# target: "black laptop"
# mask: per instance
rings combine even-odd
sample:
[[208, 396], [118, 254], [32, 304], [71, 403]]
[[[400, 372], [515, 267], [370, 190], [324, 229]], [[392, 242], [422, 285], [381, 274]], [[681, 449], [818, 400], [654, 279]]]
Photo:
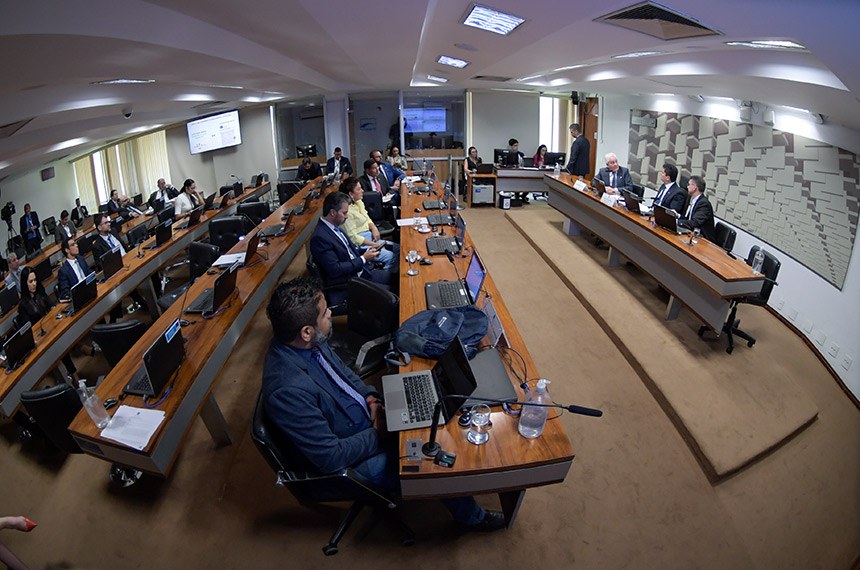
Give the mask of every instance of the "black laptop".
[[436, 213], [427, 215], [428, 224], [436, 226], [439, 225], [455, 225], [456, 221], [456, 217], [455, 212], [457, 208], [457, 200], [452, 198], [449, 204], [449, 212], [445, 213]]
[[225, 270], [217, 277], [213, 288], [206, 288], [188, 307], [184, 312], [189, 314], [198, 313], [212, 313], [219, 309], [228, 299], [235, 289], [238, 270], [241, 265], [241, 262], [236, 262], [230, 268]]
[[428, 255], [439, 255], [449, 253], [456, 254], [461, 251], [465, 233], [465, 222], [461, 215], [457, 213], [455, 224], [455, 235], [450, 237], [443, 237], [445, 236], [426, 238], [426, 246]]
[[46, 258], [35, 266], [33, 270], [36, 275], [37, 281], [43, 283], [51, 277], [52, 273], [52, 265], [50, 259]]
[[637, 194], [627, 190], [622, 190], [622, 194], [626, 206], [629, 211], [642, 215], [650, 215], [654, 212], [646, 206], [642, 205]]
[[146, 396], [154, 396], [160, 394], [171, 378], [179, 368], [185, 356], [184, 340], [182, 336], [180, 323], [178, 319], [173, 321], [144, 354], [142, 365], [122, 391], [125, 393]]
[[189, 215], [184, 224], [180, 226], [177, 226], [177, 229], [187, 229], [192, 227], [198, 224], [201, 218], [204, 208], [202, 207], [197, 207], [190, 211]]
[[689, 230], [678, 225], [677, 222], [678, 216], [676, 212], [660, 205], [654, 205], [654, 220], [657, 225], [676, 234], [689, 233]]
[[8, 370], [12, 371], [22, 364], [27, 355], [35, 348], [35, 343], [31, 324], [28, 320], [24, 325], [13, 334], [5, 343], [3, 347], [6, 358], [6, 365]]
[[425, 284], [425, 294], [427, 309], [439, 309], [470, 305], [477, 301], [486, 275], [485, 269], [476, 251], [473, 251], [467, 272], [464, 280], [434, 282]]
[[215, 210], [216, 208], [213, 204], [217, 193], [213, 193], [206, 197], [204, 201], [204, 210]]
[[86, 276], [84, 280], [80, 281], [72, 287], [70, 292], [71, 298], [71, 310], [69, 314], [79, 311], [90, 302], [95, 299], [97, 292], [97, 284], [95, 272], [91, 272]]
[[103, 254], [99, 259], [99, 265], [102, 269], [103, 273], [103, 277], [102, 281], [105, 281], [121, 270], [123, 266], [122, 259], [122, 252], [120, 247], [117, 247]]
[[292, 223], [295, 216], [295, 211], [291, 209], [284, 220], [284, 224], [275, 224], [268, 226], [259, 232], [262, 237], [272, 237], [287, 234], [291, 229]]
[[3, 286], [2, 290], [0, 290], [0, 316], [4, 316], [9, 313], [12, 309], [16, 307], [20, 299], [17, 288], [12, 283], [7, 286]]
[[478, 385], [459, 337], [455, 337], [431, 370], [420, 370], [400, 374], [383, 376], [382, 383], [385, 406], [387, 429], [391, 432], [430, 427], [432, 423], [432, 415], [436, 403], [442, 400], [442, 412], [439, 425], [444, 425], [454, 416], [465, 398], [450, 397], [455, 395], [470, 396]]
[[440, 210], [448, 208], [448, 204], [450, 199], [450, 189], [446, 188], [444, 196], [442, 200], [423, 200], [422, 205], [423, 209], [428, 210]]
[[305, 196], [303, 204], [299, 206], [295, 213], [298, 215], [302, 215], [306, 211], [308, 211], [312, 201], [315, 197], [313, 192], [307, 192], [309, 193]]
[[145, 249], [155, 249], [170, 240], [172, 233], [172, 219], [169, 219], [156, 226], [155, 238], [155, 242], [145, 246]]

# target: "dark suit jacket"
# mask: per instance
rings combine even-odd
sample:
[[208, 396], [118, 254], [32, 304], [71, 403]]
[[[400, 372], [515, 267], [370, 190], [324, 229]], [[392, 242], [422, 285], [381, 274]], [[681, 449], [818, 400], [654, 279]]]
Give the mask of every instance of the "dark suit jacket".
[[[386, 176], [380, 174], [377, 178], [381, 189], [381, 193], [384, 195], [390, 193], [390, 187], [387, 180]], [[360, 184], [365, 192], [372, 192], [374, 191], [369, 178], [366, 174], [363, 174], [359, 179]]]
[[[92, 247], [92, 251], [97, 267], [98, 265], [98, 261], [102, 255], [103, 255], [112, 249], [105, 240], [98, 234], [93, 235]], [[123, 252], [125, 251], [123, 243], [116, 232], [112, 230], [110, 233], [119, 243], [122, 248], [123, 246]]]
[[[165, 189], [168, 197], [168, 199], [175, 199], [178, 195], [179, 192], [174, 187], [170, 186]], [[160, 191], [156, 189], [150, 196], [147, 202], [150, 207], [154, 207], [154, 204], [159, 195]]]
[[37, 292], [37, 296], [32, 299], [21, 298], [18, 306], [19, 314], [23, 314], [31, 324], [35, 325], [38, 321], [42, 319], [53, 306], [49, 298], [45, 294], [39, 295]]
[[569, 160], [566, 169], [570, 174], [578, 176], [584, 176], [590, 171], [589, 162], [590, 144], [584, 135], [579, 135], [573, 142], [571, 146]]
[[[673, 183], [672, 187], [668, 191], [661, 201], [660, 205], [674, 210], [680, 214], [684, 214], [683, 210], [687, 196], [687, 192], [679, 187], [677, 183]], [[662, 185], [658, 190], [658, 196], [663, 189], [664, 185]]]
[[[313, 258], [318, 267], [325, 285], [329, 286], [346, 284], [351, 277], [359, 275], [363, 271], [365, 263], [362, 258], [361, 251], [347, 240], [348, 246], [320, 219], [310, 241], [310, 247]], [[347, 246], [351, 249], [354, 255], [351, 260]]]
[[83, 215], [79, 214], [77, 207], [71, 210], [71, 218], [75, 225], [79, 227], [82, 223], [83, 219], [89, 215], [86, 206], [82, 205], [80, 207]]
[[[58, 223], [54, 232], [55, 242], [59, 244], [68, 239], [68, 235], [65, 230], [62, 224]], [[76, 229], [73, 223], [70, 222], [69, 224], [73, 237], [75, 234]]]
[[[383, 452], [377, 432], [369, 422], [355, 422], [348, 414], [342, 403], [338, 388], [324, 374], [317, 365], [311, 364], [306, 356], [273, 338], [265, 357], [262, 388], [266, 413], [282, 437], [286, 436], [315, 468], [324, 473], [332, 473], [357, 464]], [[326, 342], [320, 346], [320, 351], [340, 377], [364, 397], [375, 393], [374, 389], [364, 384], [334, 353]]]
[[119, 213], [123, 208], [119, 201], [109, 200], [107, 204], [108, 214], [113, 215]]
[[[58, 270], [57, 283], [58, 298], [63, 299], [70, 297], [70, 290], [74, 285], [78, 283], [78, 278], [67, 259]], [[84, 257], [80, 254], [76, 259], [81, 269], [85, 276], [91, 271]]]
[[[347, 157], [341, 156], [340, 162], [340, 166], [339, 170], [341, 175], [345, 172], [351, 176], [353, 172], [350, 161]], [[335, 161], [334, 156], [328, 159], [326, 166], [326, 170], [327, 174], [333, 174], [335, 166]]]
[[320, 165], [315, 162], [311, 162], [311, 166], [310, 169], [306, 169], [303, 165], [298, 166], [296, 180], [306, 181], [308, 180], [312, 180], [322, 175], [322, 171]]
[[[31, 210], [30, 215], [32, 219], [32, 223], [35, 228], [35, 231], [40, 243], [42, 241], [40, 228], [40, 224], [38, 215], [35, 211]], [[28, 239], [26, 234], [27, 220], [26, 222], [27, 216], [26, 214], [21, 216], [19, 224], [20, 232], [21, 237], [26, 241]]]
[[700, 229], [703, 237], [713, 242], [715, 239], [714, 215], [712, 206], [706, 196], [701, 195], [696, 202], [694, 208], [690, 214], [689, 218], [680, 218], [679, 223], [685, 227], [692, 229]]
[[[619, 191], [624, 190], [632, 191], [633, 186], [632, 179], [629, 172], [629, 169], [620, 166], [616, 174], [616, 184], [614, 187], [618, 189]], [[602, 180], [607, 187], [612, 186], [610, 183], [611, 172], [606, 167], [600, 169], [596, 178]]]

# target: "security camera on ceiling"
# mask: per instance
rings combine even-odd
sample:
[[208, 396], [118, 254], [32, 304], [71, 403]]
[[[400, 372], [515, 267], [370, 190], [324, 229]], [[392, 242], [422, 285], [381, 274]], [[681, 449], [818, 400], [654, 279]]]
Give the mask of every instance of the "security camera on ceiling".
[[125, 119], [129, 119], [132, 117], [133, 113], [133, 109], [129, 108], [126, 108], [122, 110], [122, 114]]

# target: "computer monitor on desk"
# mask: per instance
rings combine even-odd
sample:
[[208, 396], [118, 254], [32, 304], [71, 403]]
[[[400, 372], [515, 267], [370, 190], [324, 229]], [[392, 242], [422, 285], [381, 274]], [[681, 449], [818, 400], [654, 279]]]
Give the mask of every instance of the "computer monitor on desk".
[[494, 163], [500, 166], [507, 167], [515, 167], [519, 165], [519, 154], [509, 149], [494, 149]]
[[296, 146], [297, 158], [311, 157], [317, 157], [317, 150], [315, 144], [308, 144]]
[[544, 165], [547, 167], [552, 167], [557, 164], [564, 168], [565, 164], [566, 153], [547, 152], [544, 157]]

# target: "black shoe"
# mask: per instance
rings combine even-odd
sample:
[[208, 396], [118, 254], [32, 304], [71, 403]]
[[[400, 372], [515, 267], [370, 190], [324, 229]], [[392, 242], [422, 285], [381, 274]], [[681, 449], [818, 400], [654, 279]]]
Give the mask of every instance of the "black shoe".
[[503, 513], [499, 511], [487, 510], [486, 509], [484, 517], [477, 525], [462, 526], [464, 530], [474, 532], [490, 532], [499, 530], [506, 527], [506, 522]]

